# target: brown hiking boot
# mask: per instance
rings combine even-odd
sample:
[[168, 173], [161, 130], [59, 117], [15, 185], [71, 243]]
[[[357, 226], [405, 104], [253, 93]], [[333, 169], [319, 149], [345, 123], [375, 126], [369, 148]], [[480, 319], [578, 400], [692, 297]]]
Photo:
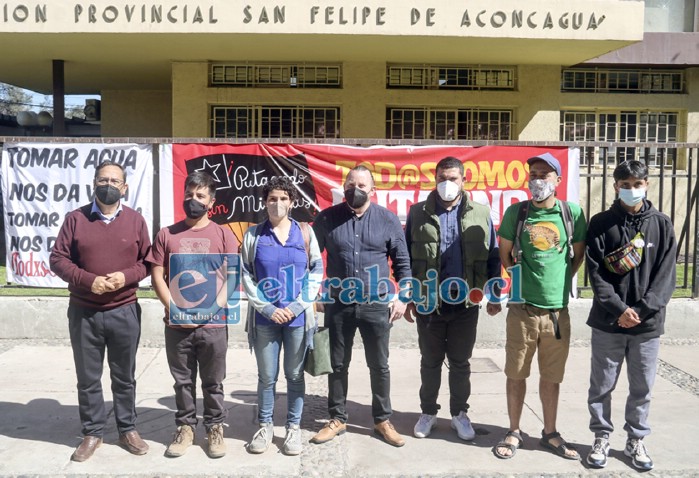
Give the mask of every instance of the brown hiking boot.
[[194, 429], [188, 425], [183, 425], [178, 427], [172, 442], [166, 450], [165, 455], [169, 457], [178, 457], [183, 456], [189, 446], [193, 444], [194, 440]]
[[346, 424], [341, 422], [336, 419], [331, 419], [310, 441], [315, 444], [319, 444], [327, 442], [331, 440], [337, 436], [342, 434], [346, 432]]
[[386, 420], [375, 425], [374, 428], [375, 433], [382, 437], [387, 443], [396, 447], [402, 447], [405, 443], [405, 441], [400, 434], [396, 431], [394, 427], [389, 420]]
[[85, 436], [82, 442], [76, 449], [72, 455], [70, 460], [77, 462], [82, 462], [88, 460], [92, 456], [94, 452], [102, 443], [102, 438], [95, 436]]
[[207, 432], [208, 442], [208, 453], [209, 457], [214, 458], [220, 458], [226, 455], [226, 445], [224, 441], [223, 434], [223, 424], [216, 424], [211, 427]]

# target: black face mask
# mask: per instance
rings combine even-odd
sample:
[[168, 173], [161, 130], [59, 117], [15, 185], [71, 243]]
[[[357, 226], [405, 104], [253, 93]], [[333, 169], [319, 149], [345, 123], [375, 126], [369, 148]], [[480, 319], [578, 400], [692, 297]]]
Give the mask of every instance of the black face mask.
[[208, 207], [205, 205], [193, 199], [183, 201], [183, 208], [186, 215], [189, 219], [198, 219], [207, 213]]
[[366, 204], [369, 198], [368, 193], [358, 188], [351, 188], [344, 191], [344, 196], [349, 206], [354, 209], [358, 209]]
[[116, 203], [120, 200], [121, 196], [121, 191], [117, 188], [113, 186], [109, 185], [100, 185], [95, 187], [95, 194], [98, 200], [102, 203], [108, 206], [112, 205]]

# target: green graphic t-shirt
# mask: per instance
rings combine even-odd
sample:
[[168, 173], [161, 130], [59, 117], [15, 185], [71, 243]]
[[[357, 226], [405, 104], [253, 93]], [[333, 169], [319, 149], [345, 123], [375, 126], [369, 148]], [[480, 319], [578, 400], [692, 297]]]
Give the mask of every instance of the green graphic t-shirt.
[[[520, 244], [522, 251], [522, 296], [526, 303], [539, 307], [556, 309], [566, 307], [570, 294], [572, 271], [568, 253], [567, 236], [558, 200], [553, 208], [540, 209], [530, 204], [528, 215], [520, 236]], [[499, 236], [514, 242], [520, 203], [511, 205], [505, 212], [498, 232]], [[574, 224], [573, 243], [584, 241], [586, 234], [586, 222], [581, 208], [577, 204], [569, 203]]]

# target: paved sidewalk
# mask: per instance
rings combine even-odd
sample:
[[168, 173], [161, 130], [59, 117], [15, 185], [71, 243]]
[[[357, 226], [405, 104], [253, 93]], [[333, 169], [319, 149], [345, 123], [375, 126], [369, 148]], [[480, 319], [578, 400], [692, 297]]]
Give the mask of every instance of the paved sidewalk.
[[[168, 459], [163, 454], [174, 430], [174, 396], [163, 348], [142, 346], [137, 359], [139, 430], [152, 449], [146, 456], [132, 456], [119, 446], [111, 413], [104, 444], [86, 463], [74, 463], [68, 458], [81, 439], [71, 349], [64, 341], [57, 345], [43, 345], [30, 341], [0, 341], [0, 475], [6, 476], [385, 476], [637, 476], [622, 450], [625, 437], [622, 426], [626, 379], [622, 376], [614, 402], [613, 418], [619, 430], [612, 438], [612, 452], [606, 470], [588, 470], [581, 463], [564, 460], [542, 449], [538, 444], [542, 423], [535, 375], [531, 378], [521, 427], [529, 434], [514, 460], [497, 460], [492, 454], [492, 446], [505, 434], [507, 425], [503, 368], [505, 352], [500, 348], [477, 348], [474, 352], [470, 415], [478, 435], [472, 443], [459, 440], [449, 426], [446, 366], [440, 400], [443, 407], [436, 430], [427, 439], [412, 438], [412, 429], [419, 413], [419, 351], [414, 348], [396, 348], [391, 351], [393, 423], [406, 438], [406, 446], [396, 449], [373, 437], [368, 372], [361, 349], [355, 349], [350, 375], [348, 433], [324, 445], [307, 445], [299, 457], [288, 457], [280, 454], [286, 405], [284, 380], [279, 381], [274, 445], [264, 455], [250, 455], [244, 448], [256, 429], [256, 365], [253, 357], [246, 348], [230, 348], [228, 355], [228, 373], [224, 384], [227, 398], [228, 416], [225, 434], [229, 454], [215, 461], [205, 455], [205, 434], [200, 424], [195, 445], [180, 459]], [[653, 434], [645, 440], [657, 467], [648, 476], [699, 476], [699, 458], [694, 450], [699, 421], [699, 364], [695, 345], [664, 344], [661, 349], [661, 367], [654, 391], [651, 419]], [[588, 429], [586, 399], [590, 349], [584, 345], [572, 348], [560, 399], [559, 431], [585, 455], [593, 439]], [[319, 429], [327, 416], [325, 409], [326, 378], [307, 377], [307, 394], [302, 430], [306, 441]], [[103, 382], [110, 401], [108, 378]]]

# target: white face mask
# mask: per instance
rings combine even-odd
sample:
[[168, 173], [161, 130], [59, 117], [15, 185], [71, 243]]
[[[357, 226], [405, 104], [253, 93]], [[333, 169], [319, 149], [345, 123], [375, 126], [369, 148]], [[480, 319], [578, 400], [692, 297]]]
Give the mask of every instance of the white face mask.
[[622, 202], [628, 206], [635, 206], [641, 202], [646, 196], [646, 188], [633, 188], [631, 189], [619, 189], [619, 197]]
[[289, 209], [288, 205], [281, 202], [277, 202], [267, 206], [268, 215], [271, 217], [275, 217], [282, 218], [288, 215]]
[[532, 195], [533, 200], [537, 202], [541, 202], [545, 200], [553, 194], [555, 190], [555, 186], [554, 184], [543, 179], [529, 180], [529, 188]]
[[437, 190], [438, 194], [443, 201], [448, 202], [454, 201], [458, 196], [460, 192], [460, 188], [458, 184], [453, 181], [447, 180], [437, 184]]

